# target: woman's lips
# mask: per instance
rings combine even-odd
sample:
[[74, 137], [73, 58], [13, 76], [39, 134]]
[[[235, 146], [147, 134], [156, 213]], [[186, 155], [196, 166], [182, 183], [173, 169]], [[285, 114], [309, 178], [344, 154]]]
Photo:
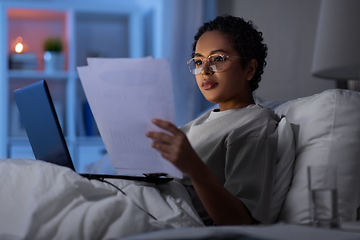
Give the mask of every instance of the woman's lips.
[[204, 90], [208, 90], [214, 88], [219, 84], [217, 83], [212, 81], [206, 80], [205, 79], [202, 83], [202, 87]]

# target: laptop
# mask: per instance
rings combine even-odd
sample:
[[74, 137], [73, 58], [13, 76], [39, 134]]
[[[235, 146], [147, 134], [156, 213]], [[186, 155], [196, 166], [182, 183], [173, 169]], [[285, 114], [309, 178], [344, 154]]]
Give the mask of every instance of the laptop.
[[[54, 106], [47, 84], [45, 80], [41, 80], [21, 88], [14, 91], [14, 96], [20, 115], [23, 124], [27, 134], [33, 152], [36, 159], [67, 167], [75, 171], [75, 168], [66, 143]], [[95, 174], [89, 173], [80, 173], [80, 175], [90, 179], [99, 179], [112, 178], [144, 181], [148, 182], [161, 183], [170, 181], [174, 178], [163, 177], [141, 176]]]

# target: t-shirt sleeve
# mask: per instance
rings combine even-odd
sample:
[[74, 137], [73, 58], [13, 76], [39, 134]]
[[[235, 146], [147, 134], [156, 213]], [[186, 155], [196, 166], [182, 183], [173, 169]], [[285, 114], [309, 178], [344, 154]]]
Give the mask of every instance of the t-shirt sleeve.
[[242, 202], [247, 208], [255, 219], [262, 223], [269, 223], [270, 219], [270, 212], [275, 173], [276, 160], [277, 156], [276, 148], [277, 140], [275, 133], [271, 135], [250, 136], [240, 141], [236, 141], [227, 146], [226, 157], [225, 176], [226, 180], [224, 186], [229, 192], [242, 201]]

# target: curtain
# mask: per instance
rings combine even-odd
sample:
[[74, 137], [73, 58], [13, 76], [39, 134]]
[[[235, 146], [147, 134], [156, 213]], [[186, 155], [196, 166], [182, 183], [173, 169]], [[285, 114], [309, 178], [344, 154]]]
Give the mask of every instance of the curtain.
[[174, 93], [176, 116], [176, 124], [179, 126], [183, 125], [197, 117], [202, 111], [210, 105], [202, 95], [196, 84], [195, 78], [188, 69], [187, 62], [191, 57], [192, 49], [192, 45], [194, 41], [194, 36], [199, 28], [204, 22], [214, 18], [216, 14], [216, 4], [215, 0], [164, 0], [163, 11], [163, 46], [162, 52], [164, 57], [169, 58], [171, 68]]

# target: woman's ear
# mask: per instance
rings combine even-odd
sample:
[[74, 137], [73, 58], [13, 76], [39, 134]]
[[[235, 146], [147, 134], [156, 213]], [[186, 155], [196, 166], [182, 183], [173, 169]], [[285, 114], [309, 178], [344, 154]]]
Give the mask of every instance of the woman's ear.
[[255, 74], [258, 64], [257, 60], [255, 59], [251, 59], [251, 60], [246, 68], [246, 80], [249, 81], [252, 79]]

